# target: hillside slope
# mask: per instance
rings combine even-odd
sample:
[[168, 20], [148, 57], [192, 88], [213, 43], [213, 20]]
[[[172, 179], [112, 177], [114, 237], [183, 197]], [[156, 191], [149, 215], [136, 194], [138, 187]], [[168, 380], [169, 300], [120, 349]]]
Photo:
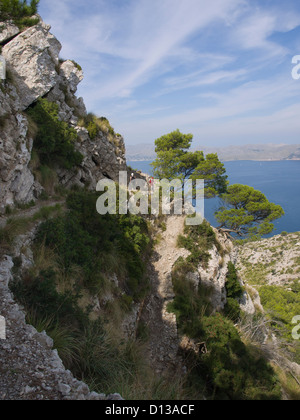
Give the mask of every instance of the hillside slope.
[[[45, 191], [49, 193], [49, 183], [55, 178], [57, 184], [69, 188], [73, 185], [81, 186], [88, 185], [91, 190], [95, 188], [97, 182], [104, 177], [117, 179], [119, 170], [126, 170], [125, 148], [123, 138], [115, 134], [108, 121], [91, 134], [90, 126], [85, 122], [87, 114], [83, 99], [75, 97], [77, 86], [83, 78], [83, 72], [78, 64], [70, 60], [64, 61], [59, 58], [61, 44], [50, 32], [50, 27], [39, 18], [39, 24], [12, 35], [7, 22], [1, 23], [2, 34], [1, 38], [2, 54], [6, 61], [7, 73], [7, 81], [0, 83], [0, 211], [4, 211], [6, 207], [19, 203], [24, 204], [36, 199]], [[67, 133], [74, 140], [67, 146], [59, 143], [61, 136]], [[47, 131], [50, 127], [49, 140], [41, 144], [39, 137], [42, 130]], [[56, 128], [45, 125], [52, 119]], [[74, 165], [69, 163], [74, 154]], [[71, 151], [75, 148], [77, 155]], [[40, 112], [44, 112], [43, 119]], [[67, 165], [66, 157], [69, 161]]]

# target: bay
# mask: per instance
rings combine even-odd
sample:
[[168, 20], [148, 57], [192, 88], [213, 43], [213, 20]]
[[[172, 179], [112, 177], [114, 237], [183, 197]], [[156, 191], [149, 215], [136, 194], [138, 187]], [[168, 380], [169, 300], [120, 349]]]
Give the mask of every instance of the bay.
[[[263, 192], [270, 201], [283, 207], [285, 214], [282, 218], [275, 222], [275, 230], [269, 237], [284, 231], [289, 232], [300, 231], [300, 161], [265, 161], [261, 162], [253, 161], [234, 161], [224, 163], [225, 165], [230, 184], [243, 184], [251, 186]], [[214, 217], [214, 213], [220, 205], [220, 199], [213, 199], [209, 200], [205, 200], [205, 218], [214, 226], [218, 225]], [[145, 173], [151, 174], [151, 161], [128, 161], [128, 165]]]

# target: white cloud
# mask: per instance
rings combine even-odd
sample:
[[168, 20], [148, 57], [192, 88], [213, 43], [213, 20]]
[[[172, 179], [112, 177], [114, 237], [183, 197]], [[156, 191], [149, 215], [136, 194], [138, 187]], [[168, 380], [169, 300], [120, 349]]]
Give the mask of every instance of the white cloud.
[[267, 57], [284, 56], [288, 53], [288, 49], [270, 39], [274, 33], [284, 32], [288, 32], [300, 25], [300, 14], [292, 12], [288, 10], [275, 8], [267, 10], [259, 8], [248, 13], [242, 18], [232, 34], [231, 41], [238, 45], [243, 49], [261, 50], [265, 53]]
[[[163, 134], [178, 128], [184, 131], [191, 132], [205, 138], [209, 141], [222, 142], [238, 141], [244, 142], [244, 140], [251, 141], [251, 136], [262, 142], [267, 140], [271, 141], [275, 138], [283, 140], [289, 139], [294, 142], [298, 135], [298, 124], [300, 105], [296, 104], [299, 94], [295, 87], [295, 82], [284, 75], [271, 81], [261, 81], [244, 84], [227, 92], [226, 95], [218, 94], [207, 95], [214, 100], [214, 105], [200, 107], [191, 109], [179, 114], [145, 120], [136, 123], [134, 128], [125, 122], [119, 122], [128, 139], [138, 137], [143, 131], [149, 135], [148, 141], [153, 140]], [[293, 105], [282, 105], [291, 100], [295, 101]]]
[[[70, 13], [74, 4], [68, 1], [62, 5], [55, 0], [48, 5], [49, 15], [58, 33], [68, 28], [68, 36], [64, 44], [63, 55], [79, 52], [86, 58], [85, 51], [88, 51], [87, 60], [91, 59], [93, 54], [96, 62], [107, 58], [102, 55], [107, 55], [122, 60], [116, 63], [120, 68], [120, 73], [113, 69], [111, 76], [101, 91], [101, 95], [106, 97], [122, 96], [129, 96], [133, 90], [150, 79], [153, 74], [157, 74], [163, 67], [165, 61], [171, 58], [179, 60], [185, 58], [180, 56], [185, 41], [197, 31], [218, 20], [228, 20], [231, 10], [241, 4], [240, 0], [216, 0], [209, 2], [202, 0], [141, 0], [132, 3], [120, 13], [107, 13], [107, 9], [92, 16], [83, 17]], [[62, 10], [58, 15], [57, 10]], [[189, 53], [193, 53], [190, 48]]]
[[[230, 138], [230, 134], [242, 136], [242, 130], [268, 136], [275, 132], [268, 124], [278, 128], [277, 134], [283, 133], [284, 123], [289, 124], [289, 132], [295, 129], [297, 118], [295, 114], [297, 90], [290, 77], [290, 70], [280, 77], [290, 64], [290, 51], [288, 42], [280, 42], [276, 35], [293, 30], [300, 24], [300, 15], [285, 3], [271, 2], [264, 0], [113, 0], [41, 0], [41, 14], [53, 27], [53, 32], [63, 44], [62, 57], [75, 59], [83, 66], [85, 77], [77, 92], [84, 97], [88, 109], [110, 117], [117, 131], [124, 133], [130, 142], [151, 141], [162, 134], [177, 128], [198, 133], [202, 132], [216, 139]], [[291, 51], [294, 56], [299, 51]]]

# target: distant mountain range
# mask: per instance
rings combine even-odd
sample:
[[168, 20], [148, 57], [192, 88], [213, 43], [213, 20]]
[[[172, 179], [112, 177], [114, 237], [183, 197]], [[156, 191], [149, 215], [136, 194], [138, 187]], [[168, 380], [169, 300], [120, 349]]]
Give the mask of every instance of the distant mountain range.
[[[207, 147], [198, 146], [193, 150], [202, 150], [206, 154], [213, 153], [217, 153], [221, 161], [225, 162], [227, 161], [244, 160], [267, 161], [290, 160], [300, 160], [300, 145], [272, 144], [260, 144], [256, 145], [252, 144], [253, 145], [234, 146], [230, 146], [222, 148]], [[128, 145], [126, 155], [128, 161], [150, 161], [156, 158], [155, 148], [154, 144], [141, 144], [137, 145]]]

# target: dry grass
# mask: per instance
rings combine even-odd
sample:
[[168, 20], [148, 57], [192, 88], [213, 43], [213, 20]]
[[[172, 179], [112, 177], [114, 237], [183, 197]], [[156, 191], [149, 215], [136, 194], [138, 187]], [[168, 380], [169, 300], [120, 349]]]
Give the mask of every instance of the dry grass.
[[287, 372], [280, 368], [279, 366], [275, 365], [273, 367], [278, 376], [285, 395], [288, 400], [296, 400], [294, 401], [300, 400], [300, 384], [299, 379], [296, 378], [291, 372]]
[[0, 227], [0, 256], [10, 252], [14, 243], [15, 239], [20, 235], [24, 234], [30, 227], [30, 223], [31, 221], [25, 218], [10, 218], [7, 222], [5, 227]]

